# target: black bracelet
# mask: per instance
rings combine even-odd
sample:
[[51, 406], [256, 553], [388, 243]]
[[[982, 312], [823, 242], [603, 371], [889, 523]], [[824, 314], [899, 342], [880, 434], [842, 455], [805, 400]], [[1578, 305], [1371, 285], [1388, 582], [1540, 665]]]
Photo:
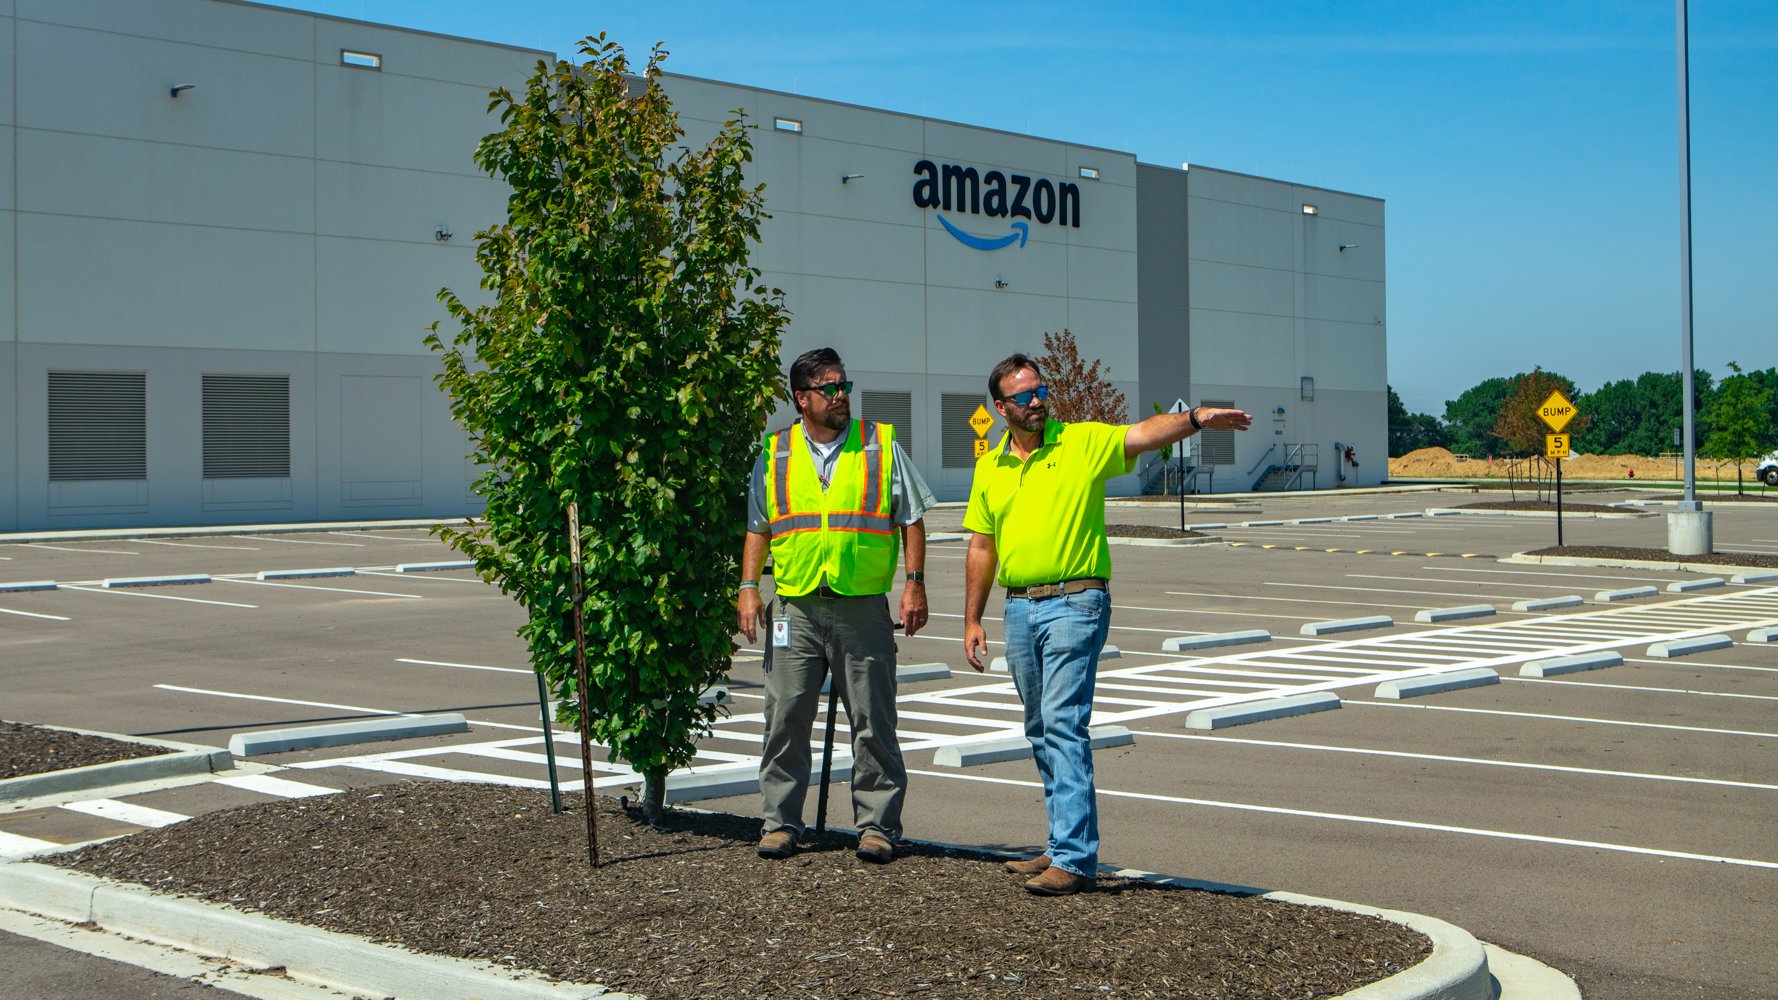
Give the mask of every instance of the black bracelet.
[[1203, 430], [1203, 425], [1196, 416], [1196, 405], [1188, 411], [1188, 417], [1192, 425], [1195, 430]]

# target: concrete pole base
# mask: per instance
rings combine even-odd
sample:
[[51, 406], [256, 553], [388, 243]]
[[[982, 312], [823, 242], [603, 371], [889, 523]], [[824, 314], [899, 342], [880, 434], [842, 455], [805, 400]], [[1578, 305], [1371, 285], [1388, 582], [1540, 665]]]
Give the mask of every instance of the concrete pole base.
[[1668, 550], [1675, 555], [1685, 556], [1710, 554], [1713, 550], [1712, 513], [1700, 510], [1692, 511], [1682, 510], [1668, 513]]

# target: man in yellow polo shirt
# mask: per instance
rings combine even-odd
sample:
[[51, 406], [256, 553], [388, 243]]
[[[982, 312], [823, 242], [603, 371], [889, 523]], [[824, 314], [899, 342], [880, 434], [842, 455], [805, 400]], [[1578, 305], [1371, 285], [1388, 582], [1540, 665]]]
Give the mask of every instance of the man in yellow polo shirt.
[[1006, 864], [1012, 873], [1031, 876], [1024, 887], [1039, 895], [1068, 895], [1094, 886], [1099, 842], [1092, 757], [1088, 733], [1099, 653], [1109, 631], [1111, 562], [1104, 521], [1104, 481], [1133, 470], [1138, 454], [1174, 443], [1204, 428], [1247, 430], [1252, 417], [1241, 410], [1197, 407], [1185, 413], [1157, 415], [1134, 425], [1060, 422], [1047, 417], [1048, 389], [1034, 360], [1016, 353], [996, 366], [989, 378], [990, 394], [1008, 429], [1001, 443], [977, 461], [963, 528], [973, 533], [966, 557], [965, 653], [970, 665], [980, 672], [988, 646], [982, 620], [993, 580], [1008, 589], [1004, 619], [1006, 659], [1024, 707], [1025, 728], [1042, 782], [1048, 823], [1047, 849], [1035, 858]]

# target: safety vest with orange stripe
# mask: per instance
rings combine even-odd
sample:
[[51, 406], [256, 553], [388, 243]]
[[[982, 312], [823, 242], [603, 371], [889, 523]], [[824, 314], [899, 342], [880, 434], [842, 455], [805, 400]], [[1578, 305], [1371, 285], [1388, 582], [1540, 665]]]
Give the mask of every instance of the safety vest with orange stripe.
[[783, 597], [807, 596], [825, 581], [832, 590], [848, 596], [883, 594], [892, 588], [900, 538], [891, 517], [894, 431], [891, 425], [853, 419], [826, 491], [821, 486], [807, 439], [793, 427], [765, 435], [767, 506], [776, 592]]

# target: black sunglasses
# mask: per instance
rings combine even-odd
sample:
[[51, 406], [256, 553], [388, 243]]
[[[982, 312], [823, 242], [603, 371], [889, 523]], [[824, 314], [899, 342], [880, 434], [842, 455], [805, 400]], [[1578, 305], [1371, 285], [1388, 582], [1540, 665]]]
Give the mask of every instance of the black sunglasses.
[[1034, 399], [1045, 400], [1049, 397], [1049, 388], [1045, 385], [1041, 385], [1035, 388], [1000, 397], [1002, 401], [1009, 402], [1021, 407], [1028, 407]]
[[853, 380], [843, 380], [816, 385], [806, 386], [803, 391], [817, 392], [829, 399], [833, 399], [842, 394], [850, 394], [854, 385]]

